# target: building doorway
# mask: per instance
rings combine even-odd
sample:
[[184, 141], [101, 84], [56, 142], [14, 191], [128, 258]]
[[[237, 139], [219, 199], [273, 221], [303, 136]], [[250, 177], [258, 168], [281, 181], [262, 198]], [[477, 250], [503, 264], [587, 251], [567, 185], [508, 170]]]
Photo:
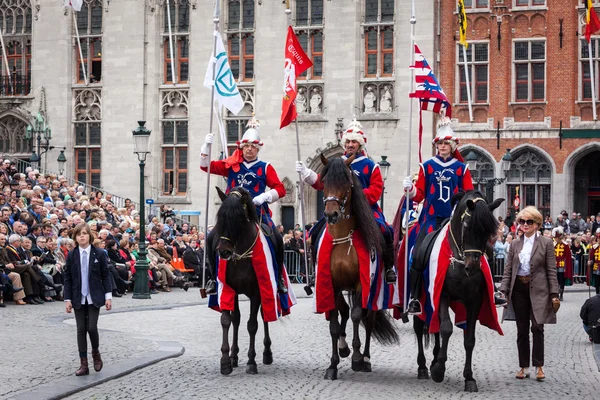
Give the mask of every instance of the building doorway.
[[293, 206], [282, 206], [281, 209], [281, 218], [282, 224], [284, 228], [284, 232], [288, 232], [289, 230], [293, 230], [293, 229], [295, 225], [295, 210]]
[[600, 165], [600, 151], [595, 151], [588, 154], [578, 161], [575, 166], [574, 177], [574, 194], [573, 202], [574, 208], [570, 212], [579, 212], [587, 216], [592, 215], [596, 215], [600, 210], [600, 175], [592, 171], [597, 171], [597, 166]]

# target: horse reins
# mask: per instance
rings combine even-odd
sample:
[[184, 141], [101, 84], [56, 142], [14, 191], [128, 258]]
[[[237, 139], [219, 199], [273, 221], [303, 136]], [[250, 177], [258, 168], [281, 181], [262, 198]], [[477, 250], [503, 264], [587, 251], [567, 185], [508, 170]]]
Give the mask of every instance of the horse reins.
[[346, 243], [350, 242], [348, 250], [347, 255], [349, 255], [353, 244], [352, 236], [354, 232], [354, 230], [350, 230], [349, 234], [347, 236], [340, 238], [333, 238], [333, 246], [340, 244]]
[[[471, 215], [468, 211], [467, 207], [460, 218], [461, 224], [461, 245], [458, 245], [456, 240], [451, 225], [449, 229], [451, 237], [455, 246], [457, 249], [459, 258], [451, 257], [451, 262], [460, 264], [465, 265], [465, 253], [479, 253], [480, 256], [484, 254], [482, 250], [472, 249], [463, 250], [462, 245], [464, 241], [464, 225], [463, 223], [466, 216], [471, 217]], [[476, 203], [479, 201], [484, 201], [483, 198], [478, 197], [472, 201]]]
[[[239, 261], [246, 258], [251, 258], [253, 254], [253, 249], [257, 242], [258, 238], [260, 234], [260, 226], [256, 225], [257, 229], [257, 233], [254, 241], [246, 251], [240, 255], [235, 252], [235, 246], [230, 260]], [[236, 191], [231, 191], [228, 195], [234, 195], [241, 199], [242, 198], [242, 194]], [[233, 241], [229, 238], [224, 236], [220, 236], [220, 240], [225, 240], [233, 244]], [[242, 203], [245, 210], [246, 208], [246, 203]]]
[[349, 214], [346, 215], [345, 211], [345, 207], [349, 196], [351, 191], [354, 186], [354, 184], [351, 178], [350, 179], [350, 186], [346, 191], [344, 198], [342, 199], [336, 196], [329, 196], [323, 199], [323, 204], [326, 205], [326, 203], [330, 201], [334, 201], [338, 203], [340, 207], [340, 211], [342, 214], [342, 218], [347, 219], [351, 218], [351, 215]]

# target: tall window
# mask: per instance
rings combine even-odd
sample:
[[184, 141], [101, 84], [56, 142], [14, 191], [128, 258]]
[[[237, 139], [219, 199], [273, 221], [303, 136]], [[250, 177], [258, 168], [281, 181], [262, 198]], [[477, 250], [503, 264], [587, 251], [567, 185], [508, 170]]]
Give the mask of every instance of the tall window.
[[163, 194], [170, 195], [186, 195], [188, 184], [188, 121], [174, 120], [162, 121], [163, 142]]
[[322, 78], [323, 72], [323, 0], [296, 0], [295, 32], [302, 47], [313, 63], [313, 67], [302, 73], [298, 79], [313, 79], [318, 80]]
[[247, 129], [246, 126], [250, 118], [242, 118], [240, 119], [229, 119], [226, 121], [227, 137], [227, 146], [228, 154], [223, 157], [227, 157], [231, 155], [237, 148], [237, 142], [241, 139], [244, 132]]
[[513, 71], [515, 84], [514, 89], [514, 97], [516, 101], [530, 102], [535, 101], [544, 101], [545, 97], [545, 79], [546, 57], [546, 50], [545, 41], [530, 40], [530, 41], [514, 41], [513, 66]]
[[29, 95], [31, 86], [31, 45], [32, 17], [31, 0], [25, 0], [23, 1], [0, 1], [0, 28], [2, 32], [6, 49], [8, 64], [8, 71], [4, 61], [0, 68], [2, 79], [0, 83], [0, 96]]
[[460, 152], [464, 157], [472, 151], [477, 157], [477, 165], [476, 170], [470, 170], [474, 187], [474, 189], [479, 191], [486, 196], [487, 183], [494, 179], [495, 173], [495, 164], [492, 159], [491, 159], [484, 154], [479, 151], [472, 149], [466, 149]]
[[254, 77], [254, 9], [255, 7], [254, 0], [228, 0], [228, 14], [227, 31], [229, 62], [233, 75], [240, 81], [251, 82]]
[[524, 7], [541, 6], [545, 6], [546, 4], [546, 0], [513, 0], [514, 2], [515, 7]]
[[465, 9], [488, 9], [489, 7], [489, 0], [464, 0], [464, 3]]
[[[77, 26], [80, 36], [81, 56], [77, 47], [74, 50], [76, 54], [77, 63], [76, 68], [76, 79], [78, 83], [84, 83], [84, 72], [82, 68], [82, 61], [81, 54], [83, 57], [83, 62], [88, 79], [90, 83], [94, 83], [101, 82], [102, 74], [102, 29], [103, 7], [102, 0], [84, 0], [81, 11], [77, 13]], [[72, 34], [76, 35], [74, 29]]]
[[96, 187], [101, 187], [101, 124], [102, 116], [101, 93], [100, 88], [87, 88], [83, 89], [74, 89], [73, 92], [74, 101], [73, 118], [75, 166], [75, 175], [77, 180]]
[[526, 151], [518, 155], [512, 161], [507, 180], [507, 192], [509, 201], [507, 201], [509, 209], [514, 213], [514, 200], [518, 187], [520, 202], [520, 209], [530, 205], [537, 207], [544, 216], [550, 215], [551, 205], [551, 193], [552, 171], [551, 165], [545, 158], [534, 152], [530, 151]]
[[394, 71], [394, 0], [365, 0], [365, 19], [363, 25], [364, 29], [365, 63], [365, 77], [391, 77]]
[[[474, 103], [488, 103], [488, 67], [489, 63], [488, 52], [488, 43], [471, 43], [466, 51], [467, 61], [467, 67], [469, 74], [469, 80], [472, 99]], [[463, 50], [461, 45], [457, 45], [458, 57], [458, 81], [460, 85], [459, 100], [462, 104], [468, 102], [467, 88]]]
[[169, 21], [167, 9], [167, 4], [164, 5], [164, 29], [162, 34], [164, 57], [164, 83], [173, 83], [173, 75], [171, 69], [173, 64], [175, 69], [175, 78], [177, 83], [187, 83], [189, 75], [189, 14], [190, 6], [188, 0], [171, 0], [169, 9], [171, 22], [171, 31], [174, 63], [171, 62], [171, 44], [169, 34]]
[[[583, 38], [580, 42], [581, 46], [580, 57], [581, 72], [580, 76], [581, 88], [581, 100], [592, 100], [591, 79], [590, 70], [589, 55], [588, 42]], [[600, 43], [600, 40], [596, 38], [591, 38], [592, 56], [592, 62], [594, 70], [596, 96], [598, 92], [598, 77], [600, 60], [598, 56], [598, 47]]]

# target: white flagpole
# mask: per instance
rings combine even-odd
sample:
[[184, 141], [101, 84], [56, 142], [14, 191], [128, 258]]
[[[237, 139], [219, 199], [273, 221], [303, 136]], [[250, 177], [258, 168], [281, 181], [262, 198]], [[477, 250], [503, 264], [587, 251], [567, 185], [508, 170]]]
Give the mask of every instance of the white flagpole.
[[0, 29], [0, 42], [2, 49], [3, 57], [5, 64], [7, 72], [11, 93], [14, 95], [14, 89], [12, 85], [12, 80], [10, 68], [7, 57], [6, 50], [3, 38], [2, 29]]
[[[404, 279], [403, 308], [403, 312], [407, 313], [408, 296], [405, 295], [408, 291], [409, 256], [408, 237], [408, 230], [410, 211], [412, 202], [409, 197], [410, 189], [405, 189], [405, 199], [406, 203], [405, 210], [405, 232], [403, 240], [405, 242]], [[411, 176], [411, 158], [412, 150], [411, 146], [412, 140], [413, 103], [413, 98], [409, 98], [408, 127], [408, 138], [407, 147], [408, 151], [407, 158], [407, 169], [406, 176]], [[412, 5], [410, 23], [411, 28], [410, 39], [410, 65], [413, 66], [415, 61], [415, 29], [416, 21], [414, 0], [412, 0]], [[414, 69], [410, 68], [410, 92], [412, 93], [414, 86]]]
[[[175, 65], [173, 45], [172, 29], [171, 22], [170, 4], [170, 0], [166, 0], [168, 24], [169, 46], [170, 53], [172, 80], [174, 86], [177, 82], [177, 77], [175, 71]], [[216, 38], [215, 41], [216, 44]], [[214, 80], [214, 75], [213, 78]], [[211, 118], [212, 120], [212, 115]]]
[[593, 64], [592, 51], [591, 38], [588, 44], [589, 62], [590, 74], [591, 82], [591, 86], [593, 110], [593, 120], [596, 121], [597, 119], [596, 105], [595, 84], [594, 68]]
[[[208, 156], [207, 179], [206, 193], [205, 216], [204, 223], [205, 243], [208, 236], [208, 223], [210, 199], [211, 158], [212, 144], [208, 144]], [[215, 104], [214, 99], [215, 87], [214, 82], [216, 71], [214, 63], [216, 62], [215, 57], [217, 42], [217, 35], [214, 35], [213, 51], [211, 61], [213, 63], [212, 74], [213, 85], [211, 91], [211, 105], [212, 109], [210, 114], [209, 125], [209, 133], [212, 133], [213, 125], [213, 120], [215, 112]], [[205, 245], [203, 257], [202, 270], [202, 280], [201, 293], [203, 298], [206, 297], [205, 287], [206, 279], [206, 258], [208, 250], [207, 250]], [[213, 21], [215, 26], [214, 32], [218, 32], [219, 26], [219, 4], [220, 0], [215, 0], [215, 5]], [[217, 276], [213, 277], [216, 281]]]
[[[73, 8], [72, 13], [74, 26], [75, 28], [76, 36], [79, 52], [84, 79], [84, 82], [87, 87], [88, 84], [88, 80], [86, 72], [84, 59], [83, 56], [80, 38], [78, 28], [77, 20], [76, 16], [76, 12]], [[88, 49], [88, 57], [92, 56], [89, 53], [89, 47]]]
[[[467, 58], [466, 46], [462, 45], [463, 58], [464, 64], [465, 75], [467, 94], [468, 101], [469, 115], [470, 122], [473, 122], [473, 113], [472, 108], [471, 91], [470, 82]], [[474, 56], [474, 52], [472, 50], [472, 57]]]

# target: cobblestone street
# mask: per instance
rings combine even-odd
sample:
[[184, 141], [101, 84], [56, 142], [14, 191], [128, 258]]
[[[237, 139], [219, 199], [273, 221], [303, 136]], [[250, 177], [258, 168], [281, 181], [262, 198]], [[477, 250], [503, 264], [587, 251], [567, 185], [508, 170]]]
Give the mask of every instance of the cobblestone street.
[[[180, 342], [186, 349], [184, 356], [167, 360], [68, 397], [72, 399], [171, 399], [192, 398], [279, 399], [283, 398], [306, 399], [402, 398], [489, 398], [496, 399], [519, 398], [524, 399], [593, 398], [600, 390], [599, 375], [591, 346], [583, 332], [579, 318], [579, 308], [587, 296], [587, 291], [567, 292], [559, 316], [559, 324], [546, 326], [546, 382], [539, 383], [534, 380], [517, 381], [516, 329], [513, 322], [503, 323], [505, 336], [501, 337], [486, 328], [478, 327], [474, 361], [474, 375], [479, 387], [479, 394], [465, 394], [462, 373], [464, 354], [460, 331], [456, 328], [450, 340], [449, 359], [445, 381], [440, 384], [416, 379], [416, 341], [410, 324], [397, 324], [401, 340], [399, 346], [383, 347], [375, 343], [372, 352], [373, 373], [358, 373], [351, 371], [349, 359], [342, 359], [339, 370], [339, 379], [333, 382], [322, 379], [330, 358], [330, 338], [327, 323], [322, 316], [312, 314], [312, 299], [302, 298], [290, 317], [271, 325], [274, 361], [270, 366], [262, 364], [262, 327], [257, 336], [257, 351], [258, 375], [245, 375], [245, 367], [248, 337], [245, 327], [250, 303], [242, 302], [242, 323], [240, 329], [240, 366], [229, 376], [222, 376], [219, 372], [221, 333], [219, 314], [198, 303], [199, 297], [196, 290], [155, 296], [149, 301], [134, 301], [129, 297], [116, 300], [115, 312], [103, 313], [98, 324], [101, 329], [101, 346], [106, 365], [153, 348], [156, 340], [172, 340]], [[9, 317], [18, 307], [7, 307], [9, 326], [3, 326], [3, 338], [20, 345], [5, 349], [3, 359], [22, 360], [13, 367], [3, 361], [0, 374], [3, 383], [0, 397], [9, 398], [27, 388], [72, 374], [77, 365], [75, 347], [74, 320], [61, 321], [62, 303], [18, 308], [22, 315]], [[135, 307], [153, 306], [159, 308], [170, 302], [178, 304], [176, 308], [129, 312]], [[297, 285], [296, 292], [303, 290]]]

